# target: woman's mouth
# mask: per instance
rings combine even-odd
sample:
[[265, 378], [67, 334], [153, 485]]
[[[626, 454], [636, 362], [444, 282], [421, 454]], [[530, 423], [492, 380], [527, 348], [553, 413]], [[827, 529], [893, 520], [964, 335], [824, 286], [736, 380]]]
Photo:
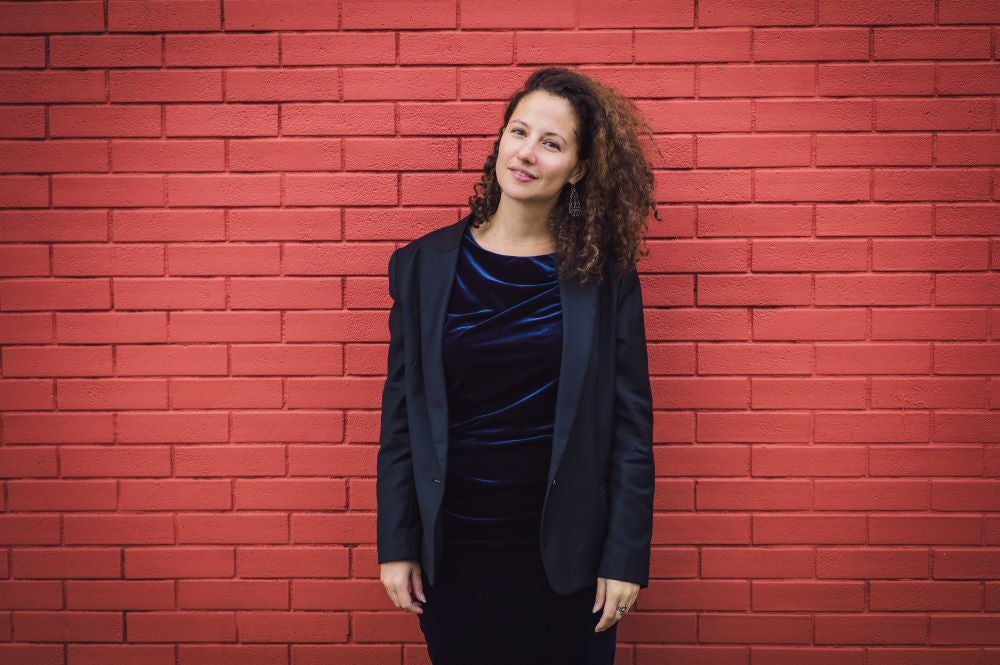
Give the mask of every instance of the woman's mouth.
[[520, 182], [527, 182], [535, 179], [535, 177], [526, 172], [515, 168], [511, 169], [514, 178]]

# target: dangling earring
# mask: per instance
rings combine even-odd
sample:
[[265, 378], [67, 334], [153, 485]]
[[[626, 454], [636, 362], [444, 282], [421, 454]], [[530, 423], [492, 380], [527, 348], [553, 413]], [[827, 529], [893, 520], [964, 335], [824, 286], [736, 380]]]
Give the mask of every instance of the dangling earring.
[[582, 208], [579, 196], [574, 183], [571, 183], [571, 191], [569, 196], [568, 211], [571, 216], [578, 217], [582, 214]]

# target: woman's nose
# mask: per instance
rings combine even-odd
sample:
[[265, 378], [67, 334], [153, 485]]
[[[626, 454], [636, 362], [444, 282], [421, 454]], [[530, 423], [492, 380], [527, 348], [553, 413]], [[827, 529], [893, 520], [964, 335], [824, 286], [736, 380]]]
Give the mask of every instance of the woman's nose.
[[530, 143], [524, 143], [517, 152], [517, 156], [521, 159], [526, 162], [534, 162], [534, 149]]

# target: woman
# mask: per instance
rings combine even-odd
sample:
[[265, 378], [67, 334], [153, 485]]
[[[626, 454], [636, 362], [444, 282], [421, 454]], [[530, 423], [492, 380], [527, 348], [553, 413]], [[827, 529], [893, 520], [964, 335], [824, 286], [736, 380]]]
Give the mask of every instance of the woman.
[[653, 499], [652, 412], [641, 291], [636, 268], [649, 209], [656, 216], [652, 173], [639, 146], [637, 128], [645, 126], [628, 99], [571, 69], [550, 68], [535, 71], [508, 103], [503, 124], [466, 217], [397, 249], [389, 260], [390, 338], [378, 460], [378, 554], [382, 581], [394, 605], [417, 614], [433, 665], [505, 664], [600, 665], [613, 663], [617, 625], [648, 581]]

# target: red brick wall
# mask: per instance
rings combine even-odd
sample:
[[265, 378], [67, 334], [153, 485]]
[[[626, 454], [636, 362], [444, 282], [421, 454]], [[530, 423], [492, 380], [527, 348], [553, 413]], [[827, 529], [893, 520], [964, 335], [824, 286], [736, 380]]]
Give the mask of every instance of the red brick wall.
[[427, 664], [416, 617], [393, 608], [380, 584], [374, 552], [374, 465], [387, 337], [387, 260], [394, 247], [462, 217], [510, 93], [538, 65], [570, 64], [633, 97], [655, 131], [664, 160], [654, 163], [663, 222], [650, 222], [650, 255], [641, 264], [656, 412], [657, 512], [651, 583], [619, 629], [621, 665], [992, 665], [1000, 663], [1000, 278], [997, 1], [717, 0], [490, 2], [459, 0], [79, 0], [70, 2], [0, 2], [0, 477], [0, 664]]

